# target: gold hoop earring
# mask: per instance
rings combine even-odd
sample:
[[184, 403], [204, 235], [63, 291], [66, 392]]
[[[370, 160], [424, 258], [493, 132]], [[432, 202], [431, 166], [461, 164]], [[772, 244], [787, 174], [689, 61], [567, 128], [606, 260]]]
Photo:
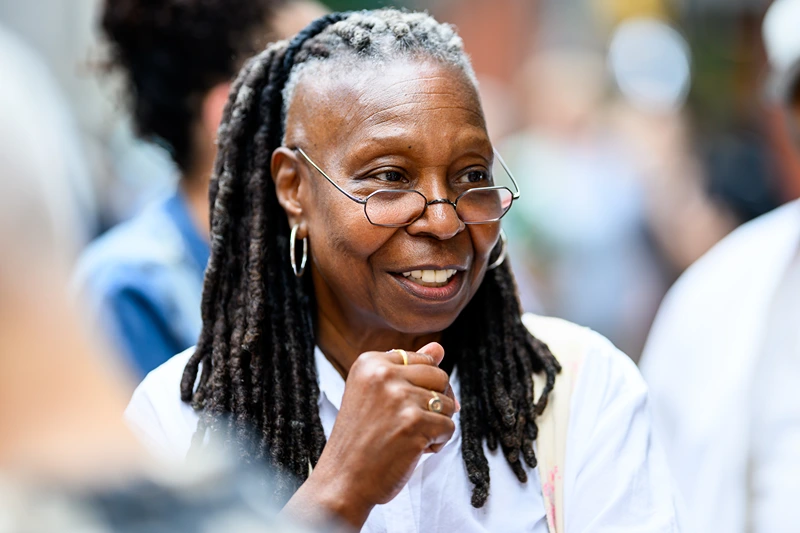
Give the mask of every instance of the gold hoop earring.
[[303, 252], [299, 270], [296, 261], [296, 236], [299, 228], [299, 224], [295, 224], [292, 228], [290, 236], [290, 261], [293, 272], [298, 278], [303, 276], [307, 264], [308, 248], [308, 241], [307, 237], [302, 238], [303, 246]]
[[493, 270], [503, 264], [506, 258], [507, 254], [507, 237], [503, 229], [501, 229], [499, 242], [501, 245], [501, 250], [499, 255], [497, 259], [490, 264], [487, 268], [487, 270]]

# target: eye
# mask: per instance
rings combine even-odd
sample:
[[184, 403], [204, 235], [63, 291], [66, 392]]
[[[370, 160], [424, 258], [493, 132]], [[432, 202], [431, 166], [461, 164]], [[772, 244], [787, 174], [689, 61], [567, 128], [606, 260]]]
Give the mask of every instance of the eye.
[[484, 170], [475, 169], [469, 171], [463, 175], [461, 179], [463, 183], [472, 184], [488, 184], [490, 181], [490, 177], [488, 172]]
[[394, 183], [401, 183], [407, 181], [405, 177], [399, 172], [390, 170], [378, 173], [371, 176], [371, 178], [380, 181]]

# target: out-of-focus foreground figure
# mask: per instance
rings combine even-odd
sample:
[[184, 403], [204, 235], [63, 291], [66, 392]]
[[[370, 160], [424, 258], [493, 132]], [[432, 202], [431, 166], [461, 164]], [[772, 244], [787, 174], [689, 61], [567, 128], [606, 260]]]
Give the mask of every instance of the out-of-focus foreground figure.
[[[796, 503], [800, 488], [800, 402], [796, 393], [800, 376], [800, 203], [796, 200], [736, 230], [690, 268], [673, 287], [662, 305], [644, 352], [641, 368], [650, 386], [659, 433], [688, 507], [689, 524], [698, 532], [795, 532], [800, 526], [800, 508]], [[783, 100], [791, 130], [800, 128], [800, 32], [800, 0], [777, 0], [768, 11], [764, 24], [764, 37], [774, 74], [776, 94]]]
[[260, 489], [241, 483], [240, 475], [212, 457], [191, 473], [153, 462], [129, 432], [120, 418], [131, 386], [90, 335], [67, 294], [68, 268], [81, 234], [65, 190], [71, 186], [69, 158], [71, 141], [65, 129], [53, 126], [69, 123], [70, 112], [62, 103], [51, 77], [35, 54], [0, 27], [0, 69], [3, 73], [0, 101], [0, 246], [3, 252], [0, 262], [0, 491], [0, 531], [128, 533], [146, 531], [195, 532], [248, 531], [260, 532], [299, 531], [279, 522], [259, 502]]

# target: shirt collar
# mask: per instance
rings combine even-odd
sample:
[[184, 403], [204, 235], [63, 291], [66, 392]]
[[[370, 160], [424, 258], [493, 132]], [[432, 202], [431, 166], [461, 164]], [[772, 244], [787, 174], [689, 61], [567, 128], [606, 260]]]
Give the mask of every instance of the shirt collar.
[[179, 191], [167, 200], [166, 207], [166, 211], [178, 229], [186, 245], [187, 251], [199, 268], [204, 271], [208, 262], [210, 254], [210, 250], [208, 239], [203, 237], [197, 229], [191, 217], [185, 196]]
[[318, 404], [320, 407], [326, 398], [335, 408], [337, 412], [340, 409], [345, 386], [345, 381], [332, 364], [325, 356], [319, 348], [315, 346], [315, 360], [317, 371], [320, 394]]

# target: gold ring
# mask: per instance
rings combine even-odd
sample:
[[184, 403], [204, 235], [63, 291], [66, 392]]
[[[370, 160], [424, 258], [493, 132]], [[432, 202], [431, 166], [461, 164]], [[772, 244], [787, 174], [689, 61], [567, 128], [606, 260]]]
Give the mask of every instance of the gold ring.
[[443, 409], [443, 403], [440, 397], [435, 391], [431, 391], [433, 396], [428, 402], [427, 407], [430, 412], [437, 413], [441, 413]]
[[392, 351], [398, 352], [401, 356], [403, 360], [403, 365], [406, 366], [408, 365], [408, 355], [406, 351], [401, 349], [393, 349]]

